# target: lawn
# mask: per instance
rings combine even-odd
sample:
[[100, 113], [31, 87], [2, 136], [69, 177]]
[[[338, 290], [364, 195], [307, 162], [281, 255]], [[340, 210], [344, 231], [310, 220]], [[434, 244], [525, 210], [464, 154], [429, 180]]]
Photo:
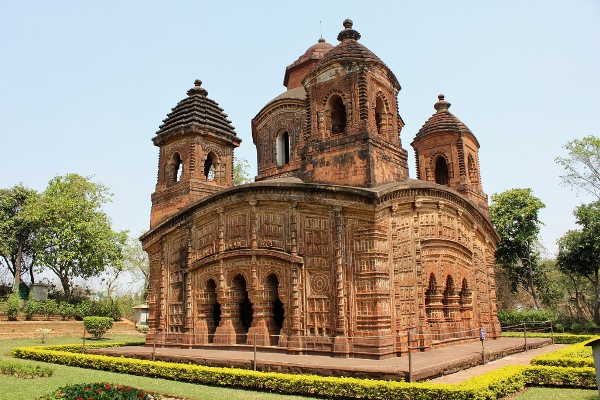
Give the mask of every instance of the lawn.
[[597, 390], [577, 389], [540, 388], [533, 388], [514, 398], [514, 400], [596, 400], [600, 399]]
[[[37, 345], [41, 345], [41, 339], [13, 339], [0, 341], [0, 360], [11, 360], [22, 363], [49, 365], [54, 369], [53, 377], [26, 379], [0, 375], [0, 400], [31, 400], [67, 384], [90, 382], [108, 382], [131, 386], [150, 391], [188, 399], [265, 400], [278, 400], [307, 399], [299, 396], [288, 396], [226, 388], [219, 388], [153, 378], [137, 376], [58, 365], [26, 360], [15, 359], [10, 356], [10, 350], [15, 347]], [[46, 344], [52, 345], [63, 344], [81, 343], [81, 337], [58, 337], [46, 339]], [[111, 341], [140, 341], [140, 336], [110, 335], [106, 336]]]
[[[23, 346], [41, 345], [41, 339], [12, 339], [0, 341], [0, 360], [12, 360], [20, 363], [48, 365], [55, 370], [52, 377], [26, 379], [0, 375], [0, 400], [29, 400], [34, 399], [64, 385], [75, 383], [94, 382], [106, 382], [132, 386], [149, 391], [186, 399], [263, 400], [277, 400], [306, 399], [305, 397], [274, 394], [227, 388], [220, 388], [147, 377], [140, 377], [131, 375], [50, 364], [28, 360], [14, 359], [10, 354], [11, 348]], [[517, 396], [512, 396], [508, 399], [515, 400], [600, 400], [597, 390], [546, 388], [532, 388]], [[52, 345], [63, 344], [81, 343], [81, 337], [58, 337], [46, 339], [46, 344]], [[116, 335], [110, 335], [102, 342], [139, 341], [140, 336]]]

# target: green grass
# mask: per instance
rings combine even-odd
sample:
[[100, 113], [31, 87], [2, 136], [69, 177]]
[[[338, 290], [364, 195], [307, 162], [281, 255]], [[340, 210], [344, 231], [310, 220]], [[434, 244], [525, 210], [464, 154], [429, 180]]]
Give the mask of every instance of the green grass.
[[577, 389], [540, 388], [533, 388], [514, 398], [514, 400], [596, 400], [600, 399], [597, 390]]
[[[13, 358], [10, 354], [10, 350], [15, 347], [41, 345], [41, 339], [15, 339], [0, 341], [0, 360], [8, 360], [33, 366], [37, 365], [50, 366], [55, 370], [51, 377], [43, 377], [32, 379], [26, 379], [0, 375], [0, 400], [32, 400], [62, 386], [75, 383], [94, 382], [106, 382], [132, 386], [149, 391], [188, 399], [261, 400], [278, 400], [307, 399], [299, 396], [287, 396], [268, 393], [247, 391], [236, 389], [213, 387], [138, 376], [86, 369]], [[46, 339], [46, 345], [82, 343], [81, 337], [58, 337]], [[101, 342], [134, 341], [140, 341], [140, 336], [114, 335], [109, 335]]]

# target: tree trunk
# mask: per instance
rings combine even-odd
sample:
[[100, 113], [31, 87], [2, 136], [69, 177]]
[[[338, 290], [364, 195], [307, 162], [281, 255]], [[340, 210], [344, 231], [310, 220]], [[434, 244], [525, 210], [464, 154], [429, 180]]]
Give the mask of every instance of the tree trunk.
[[19, 240], [17, 249], [17, 253], [15, 263], [15, 271], [14, 278], [13, 293], [14, 293], [18, 294], [21, 281], [20, 279], [21, 271], [22, 254], [23, 242]]
[[600, 324], [600, 293], [599, 276], [599, 272], [598, 268], [594, 268], [594, 290], [595, 294], [594, 309], [594, 322], [598, 327]]
[[528, 274], [530, 290], [534, 301], [534, 305], [536, 310], [540, 310], [539, 300], [537, 294], [535, 290], [533, 279], [532, 263], [531, 260], [527, 260], [528, 270]]

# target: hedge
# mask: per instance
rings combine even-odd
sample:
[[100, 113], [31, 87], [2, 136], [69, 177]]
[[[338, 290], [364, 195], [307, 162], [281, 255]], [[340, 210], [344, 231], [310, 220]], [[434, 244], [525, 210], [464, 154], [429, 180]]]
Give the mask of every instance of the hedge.
[[[574, 344], [588, 341], [592, 339], [599, 338], [599, 336], [595, 335], [580, 335], [572, 334], [556, 333], [553, 335], [555, 344]], [[527, 336], [529, 338], [550, 338], [553, 336], [549, 333], [529, 333], [528, 331]], [[517, 337], [524, 338], [524, 332], [502, 332], [502, 337]]]
[[240, 369], [209, 367], [192, 364], [184, 364], [88, 354], [77, 354], [68, 350], [80, 351], [81, 346], [43, 346], [13, 348], [13, 356], [60, 364], [152, 377], [210, 385], [224, 386], [289, 394], [335, 398], [358, 399], [362, 398], [407, 400], [411, 399], [480, 400], [496, 399], [521, 390], [527, 385], [541, 385], [589, 387], [595, 387], [596, 383], [594, 368], [576, 368], [511, 366], [487, 373], [462, 383], [456, 384], [411, 383], [365, 379], [326, 377], [307, 375], [298, 375], [268, 372], [258, 372]]
[[594, 340], [598, 337], [595, 337], [584, 342], [575, 344], [559, 350], [543, 355], [536, 357], [531, 360], [531, 365], [538, 365], [562, 367], [594, 367], [594, 361], [592, 355], [592, 351], [591, 347], [586, 345], [590, 340]]

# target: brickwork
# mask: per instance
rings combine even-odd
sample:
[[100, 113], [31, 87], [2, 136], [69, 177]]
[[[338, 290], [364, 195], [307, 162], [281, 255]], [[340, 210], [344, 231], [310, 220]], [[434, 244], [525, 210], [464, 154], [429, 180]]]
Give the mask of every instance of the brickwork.
[[[150, 259], [149, 326], [191, 347], [249, 345], [283, 347], [289, 351], [359, 357], [382, 358], [406, 354], [409, 346], [424, 349], [473, 338], [479, 327], [484, 325], [491, 339], [500, 336], [495, 300], [494, 251], [498, 238], [487, 216], [487, 197], [481, 188], [477, 139], [464, 125], [448, 112], [442, 98], [435, 107], [443, 110], [424, 125], [412, 144], [417, 155], [418, 181], [408, 178], [407, 157], [399, 136], [404, 124], [398, 110], [399, 82], [386, 65], [358, 41], [360, 36], [346, 20], [336, 48], [321, 40], [287, 68], [284, 80], [288, 90], [268, 103], [252, 121], [252, 134], [258, 157], [257, 182], [232, 188], [233, 150], [240, 142], [219, 108], [209, 117], [193, 110], [193, 103], [208, 100], [199, 83], [171, 113], [153, 141], [160, 149], [158, 184], [152, 198], [151, 230], [141, 239]], [[181, 165], [181, 176], [172, 172]], [[409, 344], [408, 331], [416, 336]], [[207, 175], [207, 165], [215, 168]]]

